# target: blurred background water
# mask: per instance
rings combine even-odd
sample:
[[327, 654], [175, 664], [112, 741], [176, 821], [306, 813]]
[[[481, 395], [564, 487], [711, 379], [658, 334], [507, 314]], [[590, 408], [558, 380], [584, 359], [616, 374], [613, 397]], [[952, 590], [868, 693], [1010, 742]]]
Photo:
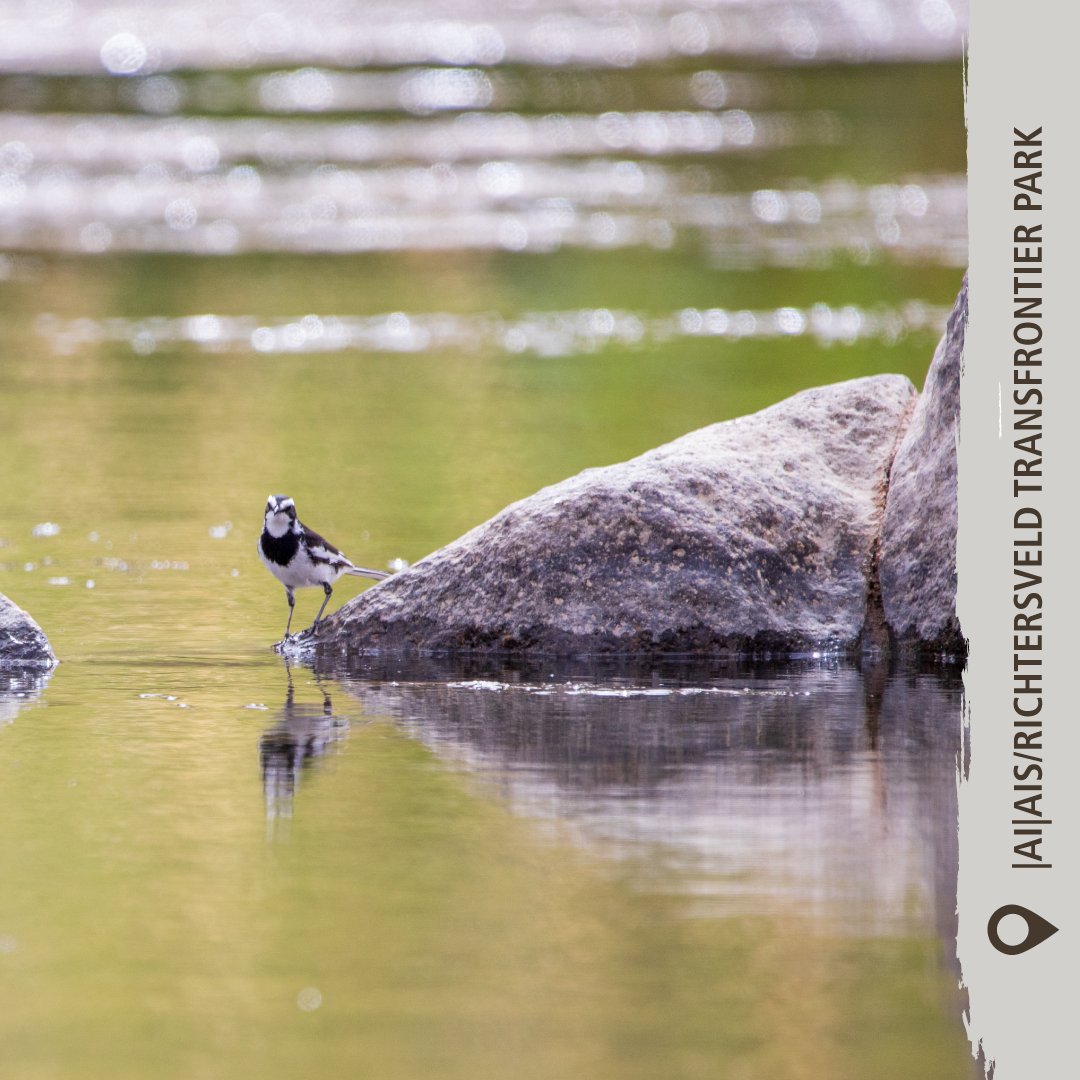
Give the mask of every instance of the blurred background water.
[[[303, 517], [366, 566], [416, 560], [535, 488], [827, 381], [893, 370], [921, 383], [966, 262], [962, 41], [968, 15], [959, 0], [568, 0], [125, 4], [93, 0], [0, 1], [0, 408], [0, 590], [36, 615], [64, 661], [51, 677], [0, 676], [0, 1067], [13, 1078], [258, 1076], [949, 1077], [969, 1075], [951, 948], [961, 687], [954, 673], [863, 671], [823, 658], [785, 669], [378, 663], [342, 671], [288, 670], [270, 648], [284, 626], [286, 600], [254, 555], [266, 494], [293, 494]], [[297, 621], [314, 616], [318, 599], [301, 593]], [[365, 586], [343, 581], [334, 604]]]

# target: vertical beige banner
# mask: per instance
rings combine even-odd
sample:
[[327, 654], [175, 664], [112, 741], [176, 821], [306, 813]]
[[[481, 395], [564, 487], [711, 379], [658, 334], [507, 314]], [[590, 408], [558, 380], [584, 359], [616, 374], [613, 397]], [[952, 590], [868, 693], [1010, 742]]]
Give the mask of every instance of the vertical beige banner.
[[1080, 971], [1080, 776], [1080, 728], [1071, 676], [1080, 670], [1080, 632], [1072, 622], [1080, 612], [1080, 485], [1076, 474], [1080, 459], [1080, 275], [1076, 265], [1080, 247], [1080, 131], [1075, 90], [1078, 18], [1074, 5], [1038, 0], [1017, 5], [974, 0], [968, 55], [970, 313], [962, 388], [960, 449], [959, 615], [971, 647], [966, 679], [967, 741], [960, 796], [959, 954], [970, 1003], [969, 1033], [995, 1080], [1043, 1080], [1077, 1076], [1076, 976]]

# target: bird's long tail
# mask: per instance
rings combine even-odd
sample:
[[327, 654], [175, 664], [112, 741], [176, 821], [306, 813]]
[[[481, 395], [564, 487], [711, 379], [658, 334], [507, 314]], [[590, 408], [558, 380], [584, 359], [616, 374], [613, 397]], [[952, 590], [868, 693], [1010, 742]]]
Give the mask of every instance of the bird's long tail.
[[354, 576], [363, 576], [379, 580], [384, 579], [392, 575], [388, 572], [355, 566], [350, 566], [344, 573]]

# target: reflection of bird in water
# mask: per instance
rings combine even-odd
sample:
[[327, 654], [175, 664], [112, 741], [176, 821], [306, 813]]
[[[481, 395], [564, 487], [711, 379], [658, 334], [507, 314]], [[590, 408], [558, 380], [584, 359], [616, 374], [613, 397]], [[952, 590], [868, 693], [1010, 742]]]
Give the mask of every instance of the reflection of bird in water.
[[284, 706], [275, 725], [265, 731], [260, 740], [260, 759], [266, 810], [268, 820], [291, 817], [293, 796], [298, 786], [301, 771], [307, 762], [328, 752], [333, 743], [342, 738], [348, 729], [348, 722], [333, 715], [331, 699], [316, 675], [316, 683], [322, 695], [322, 704], [297, 704], [290, 666], [286, 663], [287, 693]]

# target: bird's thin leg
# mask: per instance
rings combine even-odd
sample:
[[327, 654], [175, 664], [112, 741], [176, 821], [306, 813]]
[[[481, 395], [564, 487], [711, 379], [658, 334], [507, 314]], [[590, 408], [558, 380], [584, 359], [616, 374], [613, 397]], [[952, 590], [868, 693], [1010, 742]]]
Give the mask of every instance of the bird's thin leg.
[[317, 615], [313, 624], [313, 629], [317, 628], [323, 613], [332, 593], [332, 588], [330, 584], [324, 581], [323, 586], [325, 594], [323, 603]]
[[286, 641], [290, 635], [291, 620], [294, 612], [295, 599], [293, 589], [286, 586], [285, 589], [290, 609], [285, 634]]

